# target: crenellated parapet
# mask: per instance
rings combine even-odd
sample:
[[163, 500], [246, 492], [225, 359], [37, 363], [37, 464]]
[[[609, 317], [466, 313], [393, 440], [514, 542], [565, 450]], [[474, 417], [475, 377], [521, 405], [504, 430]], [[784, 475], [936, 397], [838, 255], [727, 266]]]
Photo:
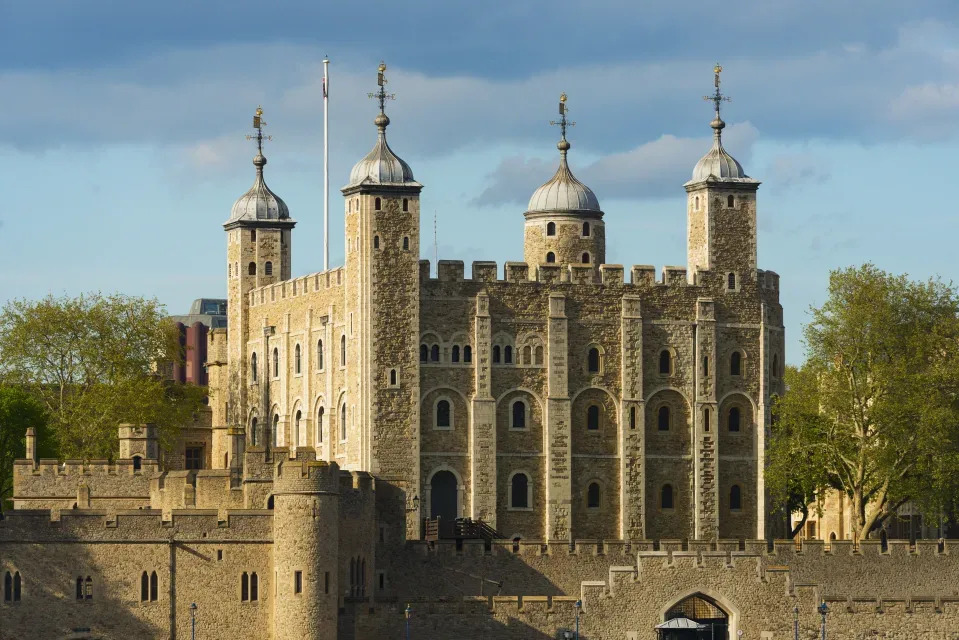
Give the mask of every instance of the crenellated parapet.
[[345, 273], [343, 268], [338, 268], [294, 278], [252, 289], [249, 293], [249, 305], [253, 307], [337, 288], [343, 285]]

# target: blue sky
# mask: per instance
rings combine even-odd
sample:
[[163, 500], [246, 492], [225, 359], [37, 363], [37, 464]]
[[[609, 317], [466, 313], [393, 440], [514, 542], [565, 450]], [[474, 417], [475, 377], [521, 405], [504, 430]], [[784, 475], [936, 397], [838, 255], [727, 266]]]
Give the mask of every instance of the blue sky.
[[[723, 63], [727, 147], [759, 181], [759, 267], [781, 273], [790, 363], [802, 362], [801, 328], [809, 305], [822, 302], [829, 268], [871, 261], [890, 271], [959, 280], [954, 247], [959, 221], [952, 189], [959, 148], [959, 3], [943, 1], [746, 0], [736, 3], [595, 0], [584, 2], [253, 3], [245, 0], [157, 3], [48, 0], [42, 3], [4, 3], [0, 34], [0, 91], [5, 127], [0, 142], [0, 173], [5, 194], [0, 209], [0, 300], [96, 290], [156, 296], [174, 313], [185, 312], [192, 298], [225, 295], [224, 235], [221, 224], [253, 179], [252, 148], [244, 138], [255, 105], [264, 105], [269, 132], [267, 179], [299, 222], [294, 234], [294, 275], [315, 272], [322, 266], [322, 144], [321, 59], [331, 56], [331, 265], [342, 262], [342, 206], [338, 191], [352, 166], [373, 144], [375, 66], [384, 58], [396, 100], [389, 105], [391, 146], [411, 165], [423, 191], [424, 230], [436, 219], [441, 259], [522, 260], [522, 213], [529, 195], [553, 173], [557, 130], [549, 126], [561, 90], [570, 95], [572, 168], [599, 196], [610, 234], [607, 260], [617, 264], [685, 264], [684, 182], [709, 143], [711, 68]], [[432, 236], [424, 232], [421, 254], [433, 259]]]

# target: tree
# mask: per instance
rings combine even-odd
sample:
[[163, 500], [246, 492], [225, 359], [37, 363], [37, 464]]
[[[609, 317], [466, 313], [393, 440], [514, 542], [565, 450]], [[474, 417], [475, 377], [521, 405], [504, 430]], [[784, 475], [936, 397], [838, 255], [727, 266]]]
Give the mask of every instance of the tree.
[[206, 389], [172, 384], [156, 374], [157, 363], [182, 360], [178, 332], [157, 301], [121, 295], [90, 294], [74, 298], [49, 296], [39, 301], [13, 300], [0, 311], [0, 375], [11, 383], [21, 385], [38, 399], [46, 411], [61, 456], [81, 458], [104, 458], [116, 456], [118, 447], [116, 431], [118, 423], [156, 423], [161, 446], [173, 443], [180, 428], [201, 406]]
[[775, 419], [770, 440], [770, 490], [781, 498], [806, 499], [831, 487], [848, 496], [855, 521], [855, 539], [866, 538], [908, 500], [930, 517], [955, 507], [959, 470], [959, 303], [955, 289], [935, 278], [922, 283], [886, 273], [870, 264], [831, 272], [827, 299], [822, 307], [811, 309], [812, 320], [804, 329], [808, 359], [802, 369], [789, 372], [786, 395], [774, 408]]
[[3, 512], [3, 504], [12, 492], [12, 473], [14, 460], [25, 457], [25, 435], [28, 428], [33, 427], [39, 437], [43, 433], [45, 424], [45, 413], [42, 405], [30, 394], [21, 388], [1, 386], [0, 391], [0, 512]]

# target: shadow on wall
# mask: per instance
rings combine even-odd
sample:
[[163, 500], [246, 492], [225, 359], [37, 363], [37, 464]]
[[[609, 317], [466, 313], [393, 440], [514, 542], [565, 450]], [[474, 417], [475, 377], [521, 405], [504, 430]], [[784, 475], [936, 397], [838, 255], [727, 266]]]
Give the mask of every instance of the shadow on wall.
[[[0, 599], [0, 640], [22, 640], [26, 638], [48, 638], [52, 640], [111, 640], [169, 638], [170, 603], [168, 583], [168, 553], [164, 553], [162, 564], [137, 554], [125, 554], [108, 548], [118, 546], [113, 544], [95, 545], [75, 544], [75, 539], [64, 538], [57, 544], [36, 544], [26, 539], [14, 541], [3, 535], [4, 522], [0, 522], [0, 576], [7, 572], [19, 572], [22, 582], [20, 602], [6, 602]], [[155, 566], [159, 578], [157, 598], [151, 602], [148, 583], [147, 601], [140, 602], [140, 578], [147, 564]], [[122, 583], [106, 580], [98, 566], [125, 569], [130, 579]]]

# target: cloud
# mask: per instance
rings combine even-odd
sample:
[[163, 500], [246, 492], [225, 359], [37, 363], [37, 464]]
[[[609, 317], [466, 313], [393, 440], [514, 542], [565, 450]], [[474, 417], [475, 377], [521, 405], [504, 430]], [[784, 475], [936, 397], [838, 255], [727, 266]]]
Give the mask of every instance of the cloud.
[[831, 170], [827, 159], [807, 153], [799, 152], [778, 155], [772, 158], [768, 166], [761, 173], [774, 191], [781, 191], [796, 187], [804, 184], [825, 182], [831, 176]]
[[[674, 195], [678, 186], [688, 180], [696, 163], [708, 150], [712, 143], [710, 137], [694, 138], [682, 138], [667, 134], [629, 150], [602, 157], [580, 169], [575, 169], [575, 156], [570, 151], [570, 158], [574, 174], [594, 191], [600, 199], [609, 198], [664, 197]], [[525, 202], [531, 195], [531, 186], [542, 184], [555, 172], [558, 160], [554, 158], [549, 160], [513, 156], [503, 160], [488, 176], [488, 185], [481, 194], [472, 200], [472, 204], [481, 206]], [[747, 167], [753, 146], [758, 137], [758, 130], [748, 122], [729, 126], [724, 135], [724, 146]]]

